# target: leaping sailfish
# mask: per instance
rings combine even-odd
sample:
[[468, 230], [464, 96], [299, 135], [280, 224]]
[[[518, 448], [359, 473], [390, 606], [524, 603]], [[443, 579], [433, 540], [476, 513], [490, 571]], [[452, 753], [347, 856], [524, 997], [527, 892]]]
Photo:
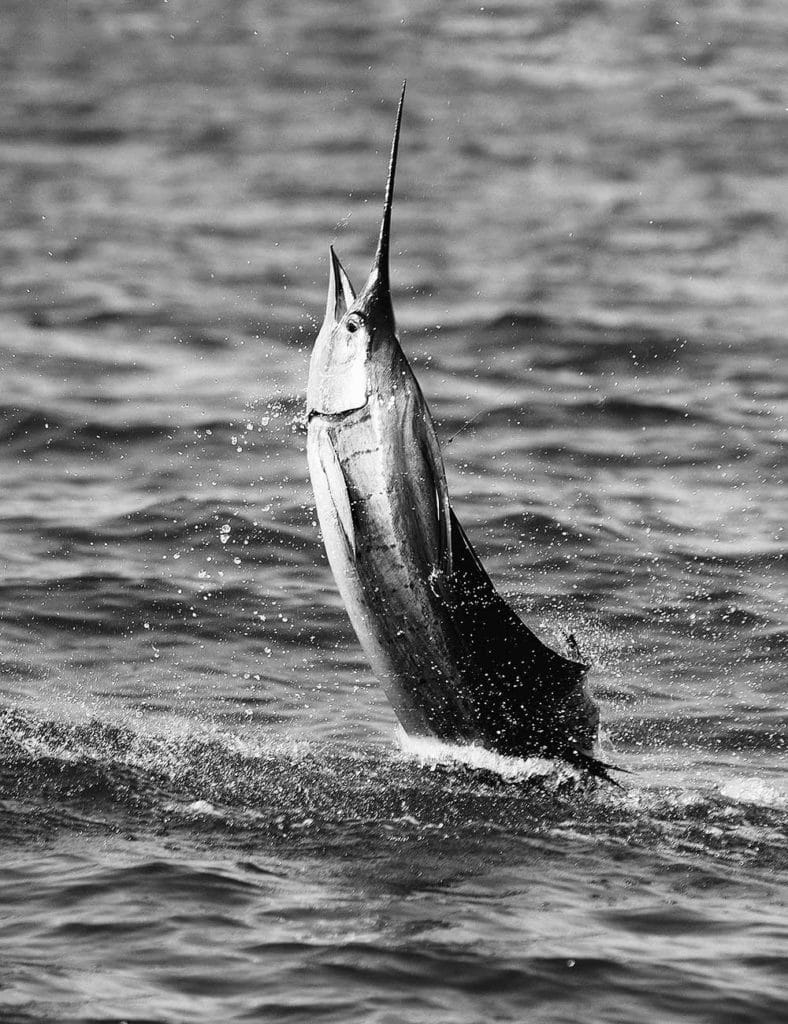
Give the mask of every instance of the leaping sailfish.
[[404, 729], [410, 734], [435, 737], [447, 742], [477, 744], [506, 755], [558, 757], [597, 776], [607, 777], [607, 766], [593, 756], [600, 716], [584, 685], [587, 666], [544, 645], [497, 592], [451, 506], [440, 445], [428, 406], [396, 335], [389, 277], [389, 246], [393, 192], [405, 88], [403, 84], [396, 117], [379, 239], [370, 274], [359, 295], [331, 247], [327, 307], [311, 358], [307, 395], [309, 467], [319, 522], [332, 571], [358, 638]]

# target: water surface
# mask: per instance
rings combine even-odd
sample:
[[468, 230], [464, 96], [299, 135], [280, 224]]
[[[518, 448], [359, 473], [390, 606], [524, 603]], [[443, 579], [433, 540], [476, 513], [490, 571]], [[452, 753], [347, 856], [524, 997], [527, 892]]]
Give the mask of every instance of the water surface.
[[[0, 813], [4, 884], [0, 892], [0, 1010], [5, 1021], [352, 1021], [767, 1022], [786, 1016], [785, 656], [786, 652], [786, 219], [788, 18], [780, 4], [531, 3], [378, 5], [71, 1], [2, 4], [0, 391]], [[402, 77], [409, 82], [393, 229], [395, 306], [403, 340], [440, 428], [454, 507], [502, 592], [549, 643], [577, 635], [604, 718], [603, 755], [630, 770], [619, 789], [589, 786], [562, 766], [438, 748], [404, 738], [356, 643], [323, 556], [306, 469], [303, 405], [308, 357], [324, 304], [329, 241], [360, 284], [373, 254], [394, 106]]]

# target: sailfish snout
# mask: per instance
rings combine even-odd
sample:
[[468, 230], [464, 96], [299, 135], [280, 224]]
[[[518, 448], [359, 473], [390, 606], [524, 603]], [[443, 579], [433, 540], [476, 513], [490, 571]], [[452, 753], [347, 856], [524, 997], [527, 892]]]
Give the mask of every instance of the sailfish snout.
[[377, 247], [370, 273], [357, 301], [357, 307], [367, 318], [373, 334], [373, 341], [394, 335], [395, 325], [390, 285], [389, 264], [391, 221], [394, 187], [406, 83], [403, 83], [398, 105], [386, 184], [383, 213]]

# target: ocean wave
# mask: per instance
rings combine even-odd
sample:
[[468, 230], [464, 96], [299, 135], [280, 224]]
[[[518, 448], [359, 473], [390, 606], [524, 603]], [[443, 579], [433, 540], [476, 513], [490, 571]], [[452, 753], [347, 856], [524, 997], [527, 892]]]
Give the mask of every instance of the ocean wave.
[[[604, 369], [608, 362], [625, 359], [630, 367], [634, 355], [644, 372], [672, 365], [675, 369], [683, 360], [683, 351], [691, 345], [687, 337], [663, 331], [646, 322], [635, 322], [613, 317], [608, 321], [588, 319], [584, 317], [569, 317], [560, 319], [540, 313], [526, 310], [502, 314], [487, 323], [484, 328], [486, 335], [500, 343], [509, 338], [522, 342], [526, 337], [530, 346], [536, 346], [541, 358], [552, 356], [551, 360], [565, 362], [569, 351], [573, 368]], [[704, 339], [704, 347], [710, 344], [709, 339]]]
[[564, 832], [614, 843], [624, 836], [647, 849], [681, 850], [690, 841], [717, 857], [788, 862], [788, 843], [775, 843], [775, 833], [784, 827], [785, 799], [771, 800], [768, 783], [756, 790], [752, 781], [741, 787], [682, 791], [638, 785], [637, 775], [624, 781], [622, 790], [581, 780], [573, 770], [550, 762], [504, 758], [473, 748], [463, 749], [427, 740], [403, 740], [398, 751], [354, 749], [296, 742], [269, 744], [228, 735], [151, 735], [96, 720], [77, 723], [38, 719], [10, 707], [0, 711], [4, 749], [0, 759], [0, 795], [8, 810], [29, 816], [38, 808], [67, 829], [88, 819], [98, 828], [220, 830], [226, 843], [253, 834], [259, 842], [355, 844], [360, 828], [374, 834], [393, 825], [415, 834], [439, 832], [445, 835], [506, 833], [513, 841], [522, 836]]
[[125, 447], [140, 442], [150, 443], [164, 439], [172, 440], [177, 428], [167, 423], [146, 422], [111, 424], [94, 419], [81, 421], [77, 417], [58, 412], [31, 410], [5, 406], [0, 408], [0, 443], [17, 453], [30, 457], [43, 452], [77, 453], [86, 457], [115, 446]]
[[[150, 453], [152, 459], [162, 464], [177, 453], [182, 458], [189, 452], [209, 450], [218, 457], [236, 455], [239, 449], [262, 447], [268, 456], [282, 453], [292, 434], [304, 432], [303, 402], [300, 396], [286, 396], [265, 404], [263, 408], [251, 406], [239, 413], [238, 419], [205, 418], [201, 409], [182, 408], [176, 421], [168, 415], [171, 410], [164, 401], [144, 413], [131, 407], [125, 420], [121, 418], [125, 410], [121, 404], [107, 407], [105, 419], [97, 417], [95, 405], [88, 417], [69, 410], [66, 399], [48, 408], [27, 408], [16, 406], [0, 406], [0, 442], [8, 452], [31, 459], [46, 453], [76, 454], [88, 459], [100, 455], [109, 461], [137, 446]], [[274, 428], [269, 426], [272, 407], [276, 418], [282, 422]]]
[[769, 714], [761, 708], [757, 727], [738, 724], [727, 717], [719, 714], [694, 715], [685, 710], [680, 716], [668, 718], [623, 718], [608, 725], [607, 729], [614, 743], [628, 749], [692, 750], [739, 754], [758, 751], [772, 753], [785, 751], [788, 722], [784, 714], [777, 712]]
[[254, 510], [242, 510], [229, 504], [186, 496], [165, 501], [159, 501], [86, 525], [60, 520], [37, 523], [29, 518], [25, 520], [28, 528], [35, 525], [40, 534], [53, 540], [100, 543], [133, 542], [180, 544], [193, 548], [221, 541], [222, 549], [228, 551], [243, 547], [245, 557], [267, 562], [283, 548], [294, 551], [294, 557], [306, 548], [317, 553], [319, 547], [311, 516], [302, 510], [292, 510], [288, 517], [262, 521], [254, 517]]

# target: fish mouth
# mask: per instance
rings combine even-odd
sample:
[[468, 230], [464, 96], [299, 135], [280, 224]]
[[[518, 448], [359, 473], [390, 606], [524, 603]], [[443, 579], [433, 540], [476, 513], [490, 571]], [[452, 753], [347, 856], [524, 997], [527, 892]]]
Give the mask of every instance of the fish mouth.
[[363, 404], [349, 409], [338, 412], [325, 412], [314, 409], [308, 411], [307, 416], [307, 424], [311, 423], [313, 419], [320, 419], [330, 423], [337, 423], [345, 421], [354, 415], [367, 409], [369, 402], [368, 398]]

